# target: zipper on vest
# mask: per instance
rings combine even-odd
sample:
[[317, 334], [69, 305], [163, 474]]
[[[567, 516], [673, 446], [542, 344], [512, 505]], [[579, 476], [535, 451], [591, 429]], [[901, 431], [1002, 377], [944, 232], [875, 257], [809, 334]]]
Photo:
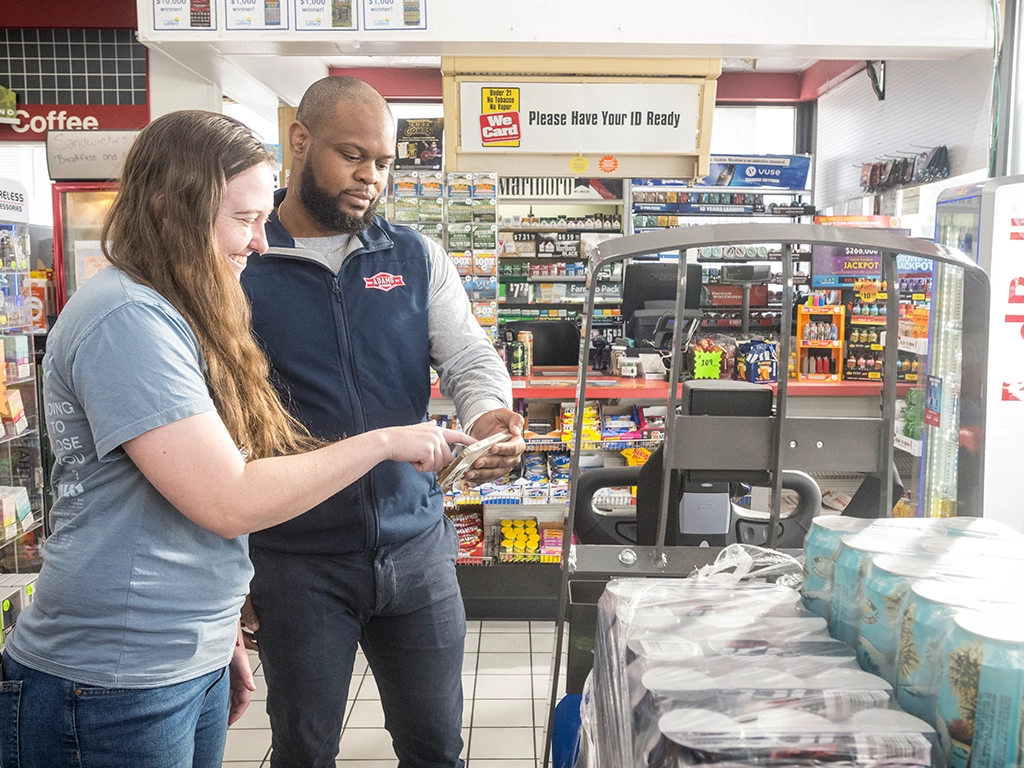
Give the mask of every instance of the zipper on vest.
[[[372, 473], [368, 473], [355, 482], [361, 483], [366, 492], [367, 502], [373, 513], [365, 517], [367, 536], [364, 544], [369, 547], [375, 547], [378, 538], [379, 528], [379, 511], [373, 486]], [[351, 263], [351, 254], [337, 274], [333, 276], [333, 292], [339, 305], [345, 332], [348, 336], [348, 319], [342, 296], [342, 290], [340, 282], [341, 273], [345, 270], [347, 263]], [[353, 375], [349, 374], [354, 400], [361, 405], [361, 393]], [[348, 438], [346, 433], [342, 439]], [[351, 357], [351, 351], [349, 347], [349, 354]]]

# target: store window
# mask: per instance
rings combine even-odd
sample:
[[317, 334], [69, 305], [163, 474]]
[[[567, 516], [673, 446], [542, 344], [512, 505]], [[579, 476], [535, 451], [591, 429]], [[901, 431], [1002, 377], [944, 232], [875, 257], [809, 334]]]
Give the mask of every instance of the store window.
[[711, 154], [794, 154], [796, 138], [796, 108], [792, 106], [715, 106], [711, 144]]

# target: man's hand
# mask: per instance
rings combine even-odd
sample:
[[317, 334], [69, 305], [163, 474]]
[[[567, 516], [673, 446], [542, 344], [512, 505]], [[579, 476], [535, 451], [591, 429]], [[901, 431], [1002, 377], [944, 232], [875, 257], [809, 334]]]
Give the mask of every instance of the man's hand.
[[259, 646], [254, 634], [259, 628], [259, 622], [252, 605], [250, 597], [247, 594], [241, 610], [240, 628], [245, 648], [252, 651], [259, 651]]
[[513, 437], [491, 447], [490, 451], [475, 462], [472, 467], [464, 476], [465, 480], [477, 484], [487, 482], [501, 477], [518, 464], [525, 447], [523, 436], [524, 420], [522, 416], [508, 409], [496, 409], [485, 413], [476, 420], [470, 430], [471, 436], [478, 440], [503, 431], [508, 431]]

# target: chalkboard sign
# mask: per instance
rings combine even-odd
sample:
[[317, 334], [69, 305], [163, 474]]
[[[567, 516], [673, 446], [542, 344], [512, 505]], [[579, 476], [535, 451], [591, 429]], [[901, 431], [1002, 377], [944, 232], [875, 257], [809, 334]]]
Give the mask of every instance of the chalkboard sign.
[[135, 130], [81, 130], [77, 131], [48, 131], [46, 141], [48, 173], [52, 181], [104, 181], [116, 179], [120, 173], [124, 158], [139, 132]]

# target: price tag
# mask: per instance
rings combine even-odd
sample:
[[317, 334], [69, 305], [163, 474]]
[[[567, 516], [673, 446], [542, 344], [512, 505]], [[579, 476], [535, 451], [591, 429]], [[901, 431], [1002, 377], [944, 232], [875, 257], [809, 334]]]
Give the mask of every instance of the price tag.
[[874, 303], [878, 298], [878, 291], [876, 283], [866, 282], [860, 286], [858, 293], [860, 299], [865, 303], [870, 304]]
[[721, 375], [722, 355], [722, 351], [716, 351], [708, 352], [697, 350], [694, 354], [694, 378], [699, 379], [719, 379]]

